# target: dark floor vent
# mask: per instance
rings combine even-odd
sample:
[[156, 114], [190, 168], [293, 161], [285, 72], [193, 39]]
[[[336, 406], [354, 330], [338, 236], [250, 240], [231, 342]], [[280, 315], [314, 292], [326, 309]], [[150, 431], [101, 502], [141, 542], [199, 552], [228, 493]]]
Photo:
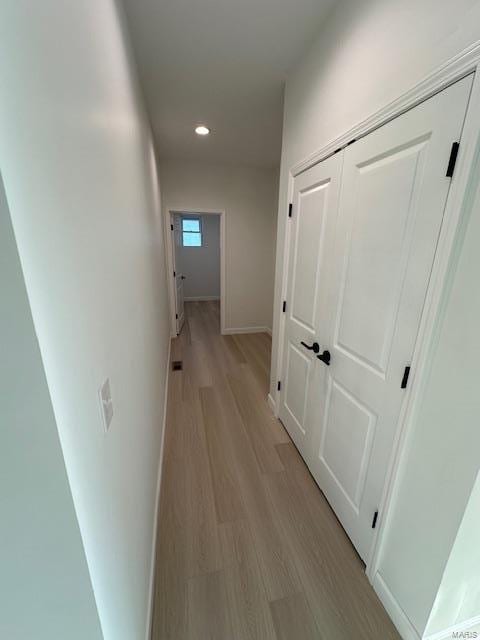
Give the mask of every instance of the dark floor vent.
[[179, 360], [175, 361], [172, 361], [172, 370], [175, 371], [182, 370], [183, 368], [183, 362]]

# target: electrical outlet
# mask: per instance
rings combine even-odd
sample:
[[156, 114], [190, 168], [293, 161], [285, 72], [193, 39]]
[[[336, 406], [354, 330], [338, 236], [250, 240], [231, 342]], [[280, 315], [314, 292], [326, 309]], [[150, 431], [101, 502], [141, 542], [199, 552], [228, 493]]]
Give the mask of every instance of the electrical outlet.
[[99, 396], [100, 400], [105, 431], [108, 431], [113, 417], [113, 400], [112, 402], [110, 383], [109, 379], [107, 378], [99, 390]]

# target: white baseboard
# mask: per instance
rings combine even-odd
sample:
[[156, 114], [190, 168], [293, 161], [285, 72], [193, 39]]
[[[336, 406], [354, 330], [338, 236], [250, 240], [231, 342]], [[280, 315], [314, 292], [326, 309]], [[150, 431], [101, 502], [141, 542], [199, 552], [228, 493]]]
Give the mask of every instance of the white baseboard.
[[[450, 640], [455, 637], [461, 638], [463, 633], [466, 638], [466, 633], [474, 627], [479, 627], [475, 630], [480, 631], [480, 615], [475, 617], [441, 631], [424, 637], [425, 640]], [[470, 637], [474, 637], [472, 634]]]
[[267, 402], [274, 415], [277, 417], [276, 407], [276, 403], [271, 394], [269, 393], [267, 398]]
[[184, 302], [205, 301], [213, 301], [220, 300], [220, 296], [198, 296], [196, 297], [184, 297]]
[[243, 334], [262, 333], [271, 333], [270, 328], [263, 326], [254, 326], [252, 327], [225, 328], [221, 331], [223, 335]]
[[384, 607], [394, 624], [403, 640], [421, 640], [421, 637], [390, 591], [380, 574], [376, 573], [373, 582], [373, 587]]
[[272, 335], [272, 331], [269, 327], [265, 327], [265, 332], [269, 334], [271, 337]]
[[157, 476], [157, 482], [154, 514], [153, 529], [150, 576], [149, 583], [149, 590], [147, 611], [146, 640], [151, 640], [153, 616], [154, 585], [155, 577], [156, 556], [158, 527], [159, 509], [164, 451], [167, 411], [168, 389], [170, 370], [171, 348], [171, 339], [169, 339], [166, 368], [164, 395], [164, 403], [162, 425], [162, 431], [160, 447], [160, 452]]

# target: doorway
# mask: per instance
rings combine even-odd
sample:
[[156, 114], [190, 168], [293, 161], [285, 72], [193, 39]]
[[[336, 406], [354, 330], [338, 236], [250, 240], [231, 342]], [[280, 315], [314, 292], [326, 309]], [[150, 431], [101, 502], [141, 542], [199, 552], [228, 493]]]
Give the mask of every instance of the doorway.
[[225, 260], [224, 255], [225, 211], [197, 211], [189, 209], [168, 209], [166, 219], [167, 228], [166, 233], [167, 255], [170, 274], [169, 285], [171, 316], [171, 330], [172, 336], [180, 335], [185, 321], [185, 304], [206, 301], [218, 302], [220, 307], [220, 332], [224, 333], [225, 281]]

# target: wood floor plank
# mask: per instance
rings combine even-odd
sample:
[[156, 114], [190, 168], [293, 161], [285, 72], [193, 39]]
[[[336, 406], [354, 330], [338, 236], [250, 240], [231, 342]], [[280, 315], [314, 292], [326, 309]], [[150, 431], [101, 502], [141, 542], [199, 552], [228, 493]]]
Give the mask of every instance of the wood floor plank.
[[231, 619], [233, 638], [237, 640], [276, 640], [276, 636], [263, 581], [255, 550], [255, 545], [248, 522], [244, 519], [224, 524], [220, 527], [220, 536], [222, 544], [226, 593]]
[[243, 353], [234, 339], [232, 335], [223, 336], [223, 342], [226, 346], [229, 351], [231, 352], [237, 363], [242, 364], [246, 364], [247, 361]]
[[[170, 513], [182, 541], [181, 552], [183, 557], [179, 560], [184, 568], [184, 577], [190, 577], [202, 573], [214, 571], [220, 568], [220, 551], [213, 488], [203, 425], [199, 408], [200, 404], [188, 404], [182, 400], [182, 372], [172, 372], [170, 400], [167, 417], [162, 495], [161, 507]], [[159, 562], [163, 559], [167, 562], [177, 562], [176, 556], [169, 555], [168, 547], [160, 546]], [[163, 541], [163, 528], [159, 528]]]
[[301, 640], [327, 640], [327, 637], [320, 633], [314, 619], [307, 601], [303, 593], [299, 593], [270, 603], [273, 618], [276, 632], [277, 640], [290, 640], [294, 639]]
[[243, 354], [248, 364], [251, 368], [265, 396], [268, 392], [269, 382], [269, 371], [270, 363], [255, 346], [253, 335], [254, 336], [258, 334], [239, 334], [232, 337]]
[[269, 436], [269, 432], [265, 428], [263, 414], [254, 395], [250, 391], [243, 371], [239, 371], [237, 376], [227, 375], [227, 379], [236, 402], [238, 410], [242, 418], [244, 426], [247, 432], [262, 472], [266, 473], [282, 471], [283, 465], [275, 448], [275, 442]]
[[291, 443], [291, 440], [286, 430], [279, 420], [274, 416], [268, 404], [266, 395], [262, 391], [257, 382], [250, 368], [243, 366], [239, 367], [246, 387], [258, 414], [258, 419], [261, 424], [260, 430], [265, 432], [271, 442], [275, 444]]
[[271, 338], [267, 334], [263, 332], [252, 334], [250, 336], [250, 341], [255, 351], [258, 355], [260, 359], [259, 361], [265, 373], [268, 375], [270, 370], [271, 344]]
[[187, 516], [185, 507], [186, 485], [186, 476], [182, 474], [177, 476], [176, 470], [184, 463], [184, 431], [177, 427], [177, 416], [182, 394], [182, 372], [174, 372], [170, 377], [168, 393], [166, 429], [161, 492], [159, 512], [159, 527], [157, 544], [152, 636], [153, 640], [185, 640], [187, 631], [186, 610], [186, 582], [188, 575], [185, 550], [187, 546]]
[[215, 497], [215, 503], [218, 523], [222, 523], [234, 521], [244, 517], [242, 502], [238, 487], [238, 483], [235, 473], [235, 461], [231, 459], [230, 449], [225, 442], [225, 435], [220, 423], [221, 417], [212, 387], [204, 387], [199, 390], [203, 415], [203, 420], [206, 436], [209, 459]]
[[213, 382], [212, 368], [210, 364], [209, 355], [205, 341], [193, 340], [191, 344], [184, 352], [183, 358], [185, 370], [189, 372], [191, 380], [195, 387], [201, 387], [212, 386]]
[[182, 404], [183, 418], [185, 425], [185, 444], [186, 448], [185, 467], [180, 471], [186, 475], [186, 492], [185, 501], [187, 512], [187, 546], [185, 550], [187, 559], [188, 575], [192, 576], [217, 570], [221, 565], [213, 485], [211, 477], [206, 443], [204, 439], [204, 432], [197, 404], [194, 415], [189, 408]]
[[320, 529], [323, 538], [332, 555], [339, 554], [346, 558], [351, 572], [366, 579], [364, 571], [364, 566], [344, 530], [340, 525], [325, 497], [318, 487], [313, 477], [310, 473], [294, 444], [292, 442], [275, 445], [284, 466], [287, 475], [304, 497], [304, 502], [311, 516], [315, 521]]
[[187, 636], [188, 640], [225, 640], [232, 637], [232, 631], [230, 621], [230, 614], [227, 602], [223, 571], [212, 572], [189, 579], [187, 591], [188, 629]]
[[233, 451], [238, 481], [238, 490], [241, 495], [246, 515], [254, 533], [255, 548], [269, 599], [277, 599], [296, 592], [300, 589], [300, 582], [295, 568], [278, 533], [278, 524], [274, 519], [274, 513], [263, 485], [261, 470], [240, 416], [230, 387], [225, 380], [216, 389], [222, 418], [221, 423], [226, 431], [226, 440]]
[[286, 474], [282, 473], [269, 475], [264, 478], [268, 488], [270, 499], [275, 506], [282, 529], [283, 535], [288, 542], [288, 548], [294, 559], [296, 567], [300, 574], [300, 580], [318, 627], [326, 636], [335, 640], [348, 640], [352, 637], [359, 638], [363, 636], [352, 623], [349, 611], [344, 611], [344, 601], [338, 597], [338, 590], [335, 580], [331, 580], [330, 572], [325, 571], [327, 564], [322, 549], [323, 541], [310, 517], [299, 495], [295, 491]]

